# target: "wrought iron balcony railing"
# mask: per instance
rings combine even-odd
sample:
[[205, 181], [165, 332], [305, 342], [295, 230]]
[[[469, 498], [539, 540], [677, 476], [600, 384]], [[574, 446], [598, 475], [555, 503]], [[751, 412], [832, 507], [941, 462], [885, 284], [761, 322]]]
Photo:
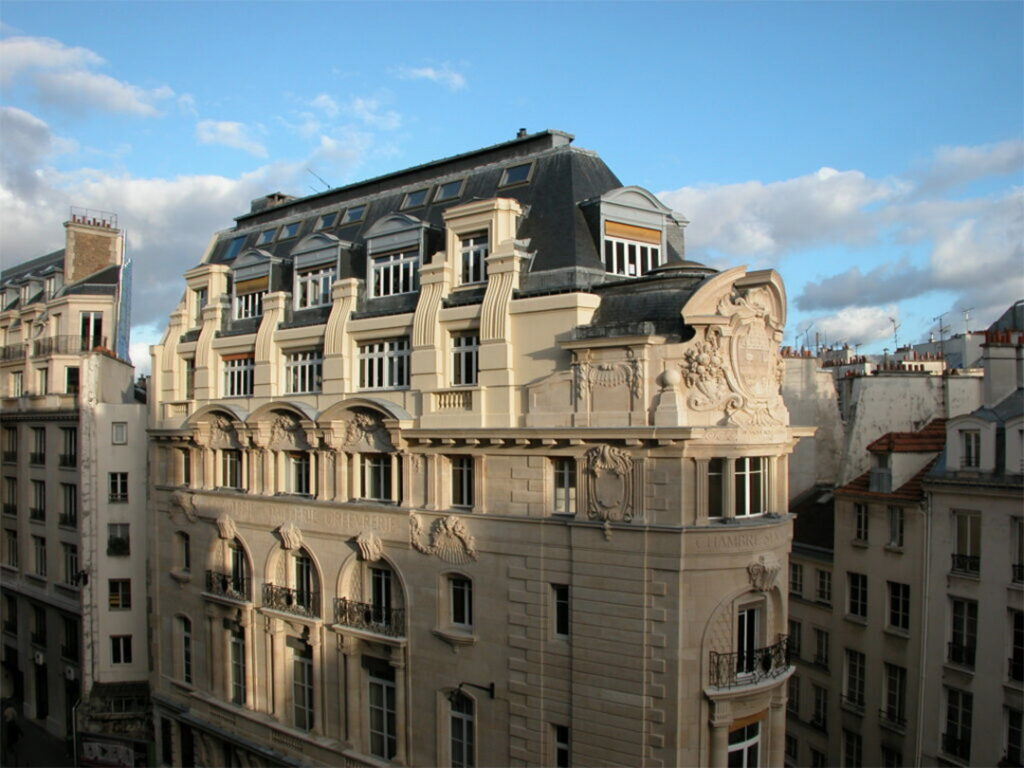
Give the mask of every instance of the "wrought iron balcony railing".
[[59, 516], [58, 522], [59, 526], [73, 528], [77, 528], [77, 514], [62, 513]]
[[77, 466], [77, 454], [61, 454], [59, 457], [59, 466], [65, 468], [72, 468]]
[[980, 557], [975, 555], [956, 554], [952, 554], [952, 570], [955, 572], [977, 574], [980, 572]]
[[902, 713], [892, 708], [883, 708], [879, 710], [879, 718], [884, 725], [901, 729], [905, 728], [906, 724], [906, 720]]
[[1020, 583], [1024, 582], [1024, 563], [1016, 563], [1011, 565], [1012, 571], [1012, 579], [1014, 583]]
[[4, 450], [2, 454], [2, 461], [5, 463], [16, 463], [17, 459], [17, 452], [10, 450]]
[[90, 351], [96, 347], [107, 347], [107, 337], [62, 335], [33, 341], [33, 356], [39, 357], [54, 354], [76, 354]]
[[30, 520], [41, 521], [45, 521], [45, 510], [41, 508], [30, 508], [29, 512], [29, 516]]
[[1024, 657], [1020, 656], [1012, 656], [1008, 658], [1008, 678], [1017, 682], [1024, 682]]
[[247, 602], [251, 601], [250, 578], [247, 576], [237, 575], [230, 573], [211, 570], [206, 570], [206, 591], [211, 594]]
[[0, 360], [16, 360], [25, 358], [26, 355], [27, 345], [23, 344], [16, 344], [0, 347]]
[[970, 759], [970, 742], [969, 738], [964, 738], [958, 735], [945, 732], [942, 736], [942, 747], [944, 752], [966, 761]]
[[754, 684], [762, 680], [776, 677], [786, 672], [790, 664], [788, 637], [782, 634], [776, 643], [770, 646], [729, 653], [710, 652], [710, 684], [717, 687], [731, 687]]
[[6, 515], [17, 516], [17, 504], [13, 503], [3, 503], [2, 508], [2, 513]]
[[297, 590], [266, 583], [263, 586], [263, 606], [268, 608], [311, 618], [319, 618], [320, 611], [319, 609], [320, 595], [319, 591]]
[[844, 707], [849, 710], [859, 714], [863, 714], [864, 708], [864, 699], [863, 694], [852, 693], [845, 693], [841, 695], [841, 700]]
[[972, 645], [967, 645], [955, 642], [948, 642], [948, 661], [962, 666], [973, 667], [975, 663], [976, 646]]
[[39, 452], [30, 452], [29, 457], [29, 463], [33, 465], [45, 465], [45, 453]]
[[404, 637], [404, 610], [383, 607], [369, 603], [356, 602], [345, 598], [336, 598], [335, 603], [335, 622], [343, 626], [365, 630], [393, 637]]

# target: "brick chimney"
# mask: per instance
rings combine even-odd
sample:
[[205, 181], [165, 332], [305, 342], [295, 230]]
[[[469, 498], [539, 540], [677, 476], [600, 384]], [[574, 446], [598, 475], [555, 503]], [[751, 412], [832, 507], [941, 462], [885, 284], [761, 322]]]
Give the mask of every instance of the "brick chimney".
[[66, 231], [66, 239], [64, 259], [64, 283], [77, 282], [108, 267], [122, 264], [124, 251], [122, 232], [117, 226], [117, 215], [112, 213], [72, 207], [70, 219], [64, 224]]

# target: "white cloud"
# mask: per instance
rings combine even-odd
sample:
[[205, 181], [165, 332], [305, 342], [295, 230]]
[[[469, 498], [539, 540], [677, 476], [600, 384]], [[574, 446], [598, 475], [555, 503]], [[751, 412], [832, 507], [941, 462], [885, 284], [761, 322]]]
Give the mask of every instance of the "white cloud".
[[892, 337], [892, 319], [899, 323], [899, 314], [897, 305], [892, 304], [882, 307], [851, 307], [843, 309], [834, 314], [811, 318], [814, 326], [808, 326], [814, 333], [819, 334], [823, 343], [859, 345]]
[[46, 103], [75, 112], [98, 110], [147, 117], [157, 116], [158, 112], [156, 104], [174, 96], [174, 91], [165, 85], [148, 90], [124, 83], [106, 75], [82, 70], [64, 72], [38, 72], [32, 77], [40, 98]]
[[192, 94], [185, 93], [178, 96], [177, 101], [179, 109], [182, 113], [187, 114], [194, 117], [198, 117], [198, 111], [195, 99]]
[[356, 97], [349, 103], [349, 109], [364, 125], [383, 130], [394, 130], [401, 125], [401, 115], [394, 110], [382, 110], [380, 102], [377, 98], [366, 98]]
[[418, 68], [404, 67], [399, 70], [399, 78], [412, 80], [423, 79], [445, 85], [453, 91], [460, 90], [466, 86], [466, 77], [446, 64], [437, 67], [428, 66]]
[[313, 107], [322, 111], [329, 117], [333, 118], [339, 113], [339, 105], [332, 97], [325, 93], [321, 93], [308, 103]]
[[933, 192], [952, 187], [957, 187], [987, 176], [1005, 175], [1021, 171], [1024, 167], [1024, 140], [1016, 139], [976, 146], [942, 146], [935, 151], [933, 161], [920, 175], [920, 192]]
[[0, 83], [6, 84], [22, 71], [29, 70], [49, 69], [53, 70], [76, 69], [98, 66], [104, 64], [104, 59], [89, 49], [78, 47], [69, 47], [52, 38], [19, 36], [0, 39]]
[[196, 139], [203, 144], [213, 144], [225, 146], [241, 150], [258, 157], [267, 157], [267, 150], [262, 144], [249, 136], [249, 130], [243, 123], [229, 121], [201, 120], [196, 127]]

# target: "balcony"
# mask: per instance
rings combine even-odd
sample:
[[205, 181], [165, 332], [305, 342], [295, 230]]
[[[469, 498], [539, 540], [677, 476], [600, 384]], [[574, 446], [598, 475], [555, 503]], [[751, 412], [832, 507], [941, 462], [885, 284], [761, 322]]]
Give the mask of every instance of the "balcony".
[[77, 454], [61, 454], [59, 457], [59, 467], [66, 468], [73, 468], [77, 466]]
[[63, 513], [59, 515], [58, 521], [58, 525], [62, 527], [73, 528], [77, 528], [77, 514]]
[[879, 718], [882, 726], [897, 730], [901, 732], [905, 730], [906, 724], [906, 720], [902, 713], [895, 709], [889, 708], [884, 708], [879, 710]]
[[30, 520], [42, 522], [45, 521], [45, 510], [41, 508], [33, 508], [35, 507], [29, 509], [29, 516]]
[[1024, 682], [1024, 656], [1013, 656], [1008, 659], [1008, 676], [1010, 680], [1017, 682]]
[[17, 516], [17, 504], [13, 503], [4, 503], [2, 506], [2, 512], [4, 515]]
[[319, 618], [319, 607], [320, 595], [318, 591], [297, 590], [270, 584], [263, 584], [263, 607], [309, 618]]
[[106, 337], [61, 335], [33, 341], [33, 356], [40, 357], [55, 354], [80, 354], [91, 350], [97, 347], [107, 347], [107, 341]]
[[17, 463], [17, 452], [12, 450], [4, 450], [2, 454], [2, 461], [5, 463]]
[[33, 465], [45, 465], [45, 453], [39, 452], [30, 452], [29, 457], [29, 463]]
[[856, 714], [863, 715], [864, 711], [864, 698], [862, 693], [855, 693], [853, 694], [845, 693], [841, 695], [841, 703], [843, 708]]
[[960, 737], [954, 734], [944, 733], [942, 736], [942, 749], [946, 753], [966, 761], [970, 760], [970, 739]]
[[1016, 563], [1011, 565], [1012, 571], [1012, 581], [1015, 583], [1024, 583], [1024, 563]]
[[250, 577], [218, 571], [206, 570], [206, 592], [213, 595], [243, 602], [251, 602]]
[[125, 537], [109, 537], [107, 547], [107, 556], [126, 556], [130, 555], [130, 539]]
[[973, 668], [975, 663], [976, 646], [972, 645], [966, 645], [955, 642], [948, 642], [948, 661], [958, 665]]
[[778, 677], [788, 670], [790, 663], [788, 637], [782, 634], [779, 640], [773, 645], [746, 651], [727, 653], [710, 652], [710, 685], [718, 687], [729, 687], [753, 685], [763, 680]]
[[8, 361], [24, 359], [26, 356], [27, 344], [14, 344], [0, 347], [0, 361]]
[[335, 622], [343, 626], [367, 631], [392, 637], [404, 637], [404, 610], [398, 609], [386, 608], [369, 603], [356, 602], [343, 598], [336, 598], [334, 608]]
[[964, 573], [976, 575], [980, 572], [980, 556], [975, 555], [951, 554], [952, 562], [951, 571], [959, 573]]

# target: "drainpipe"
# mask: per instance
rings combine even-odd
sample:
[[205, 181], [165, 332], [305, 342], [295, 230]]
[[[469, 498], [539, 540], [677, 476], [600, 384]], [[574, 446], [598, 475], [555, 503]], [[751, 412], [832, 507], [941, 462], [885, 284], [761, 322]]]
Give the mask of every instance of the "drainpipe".
[[930, 566], [932, 539], [931, 531], [932, 523], [932, 495], [926, 491], [925, 495], [924, 522], [925, 542], [922, 570], [922, 579], [923, 585], [921, 646], [918, 681], [917, 719], [914, 748], [915, 752], [914, 765], [918, 768], [922, 765], [921, 747], [923, 740], [923, 734], [925, 691], [925, 672], [928, 644], [928, 635], [930, 611]]

